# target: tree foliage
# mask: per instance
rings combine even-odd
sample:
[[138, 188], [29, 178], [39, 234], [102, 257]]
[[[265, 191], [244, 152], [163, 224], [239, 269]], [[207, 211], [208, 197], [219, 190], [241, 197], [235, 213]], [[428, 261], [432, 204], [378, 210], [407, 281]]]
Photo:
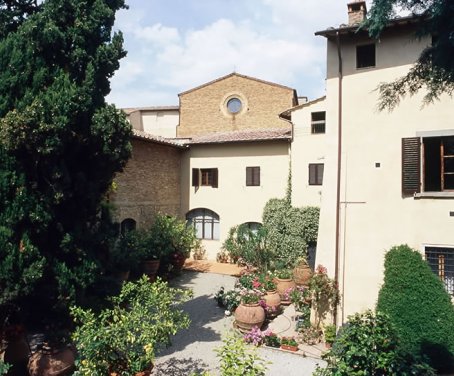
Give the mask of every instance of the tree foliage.
[[101, 204], [116, 172], [121, 170], [129, 157], [131, 129], [122, 113], [103, 99], [110, 91], [109, 80], [119, 66], [119, 59], [125, 56], [121, 33], [111, 33], [116, 11], [125, 6], [124, 0], [47, 0], [38, 5], [34, 0], [0, 1], [0, 247], [0, 302], [13, 301], [25, 295], [31, 295], [51, 304], [59, 302], [65, 306], [76, 298], [78, 292], [93, 282], [98, 268], [101, 251], [107, 242], [102, 230]]
[[454, 309], [449, 296], [440, 280], [433, 272], [418, 252], [405, 245], [394, 247], [386, 254], [385, 265], [384, 283], [380, 291], [377, 306], [377, 310], [388, 314], [401, 339], [400, 347], [403, 352], [409, 353], [417, 357], [427, 357], [431, 366], [439, 370], [454, 370]]
[[372, 37], [378, 38], [385, 27], [395, 15], [395, 5], [420, 16], [416, 36], [417, 38], [432, 37], [432, 43], [423, 50], [416, 62], [406, 75], [392, 82], [380, 84], [379, 88], [380, 96], [379, 109], [393, 110], [407, 94], [411, 96], [417, 93], [420, 89], [425, 88], [426, 92], [424, 99], [425, 104], [432, 102], [444, 93], [452, 95], [454, 91], [454, 42], [454, 7], [451, 0], [374, 0], [365, 25]]

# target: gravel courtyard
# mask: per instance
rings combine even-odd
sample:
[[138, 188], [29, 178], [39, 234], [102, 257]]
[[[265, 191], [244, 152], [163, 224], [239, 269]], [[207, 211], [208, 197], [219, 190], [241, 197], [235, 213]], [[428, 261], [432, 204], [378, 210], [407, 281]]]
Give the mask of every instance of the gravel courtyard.
[[[208, 369], [212, 375], [219, 375], [218, 367], [219, 361], [216, 357], [215, 348], [222, 346], [221, 336], [232, 329], [233, 317], [225, 317], [223, 309], [219, 308], [213, 298], [218, 289], [223, 286], [227, 289], [233, 288], [235, 277], [219, 274], [184, 271], [181, 275], [172, 281], [170, 285], [183, 288], [191, 288], [194, 293], [193, 299], [185, 304], [184, 308], [189, 314], [192, 322], [188, 330], [181, 331], [172, 339], [172, 346], [157, 355], [153, 376], [189, 376], [193, 372], [201, 372]], [[320, 360], [266, 348], [260, 348], [261, 357], [272, 363], [268, 369], [267, 376], [279, 376], [284, 374], [288, 376], [310, 376]]]

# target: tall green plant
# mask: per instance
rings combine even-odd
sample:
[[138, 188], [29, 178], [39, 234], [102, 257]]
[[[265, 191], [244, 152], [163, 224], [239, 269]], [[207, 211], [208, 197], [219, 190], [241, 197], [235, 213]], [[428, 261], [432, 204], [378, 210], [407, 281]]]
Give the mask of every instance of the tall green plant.
[[404, 351], [419, 357], [427, 357], [431, 366], [443, 372], [454, 371], [454, 308], [441, 280], [434, 274], [428, 265], [422, 258], [420, 253], [405, 245], [401, 245], [392, 248], [385, 256], [385, 266], [384, 283], [380, 291], [377, 306], [377, 310], [388, 314], [396, 328], [401, 339], [400, 347]]
[[34, 308], [34, 318], [42, 321], [46, 317], [39, 309], [54, 310], [59, 307], [66, 310], [101, 273], [100, 266], [107, 250], [106, 236], [102, 235], [102, 205], [115, 173], [121, 171], [130, 155], [131, 128], [122, 112], [105, 102], [105, 96], [110, 92], [109, 80], [119, 66], [119, 59], [125, 56], [121, 33], [111, 33], [116, 11], [125, 7], [124, 0], [98, 0], [94, 1], [62, 0], [26, 1], [0, 1], [0, 267], [0, 302], [13, 302], [20, 305], [31, 298], [38, 302]]
[[157, 349], [170, 343], [170, 336], [175, 334], [178, 330], [189, 327], [189, 316], [181, 308], [181, 304], [189, 299], [192, 292], [168, 287], [167, 283], [159, 280], [152, 284], [148, 282], [148, 278], [144, 276], [137, 283], [129, 282], [123, 285], [120, 295], [111, 299], [112, 308], [106, 309], [99, 313], [77, 307], [70, 308], [77, 326], [73, 334], [73, 339], [78, 351], [76, 375], [93, 376], [104, 376], [114, 372], [123, 376], [131, 376], [139, 372], [150, 369]]

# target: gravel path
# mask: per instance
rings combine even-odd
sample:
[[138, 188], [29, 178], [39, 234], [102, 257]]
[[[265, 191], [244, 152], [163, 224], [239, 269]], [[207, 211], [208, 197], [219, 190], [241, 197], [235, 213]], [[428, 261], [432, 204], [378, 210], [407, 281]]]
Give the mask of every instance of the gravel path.
[[[181, 276], [173, 280], [171, 284], [183, 288], [192, 288], [195, 297], [184, 305], [184, 309], [189, 313], [192, 322], [189, 329], [181, 331], [173, 338], [171, 346], [160, 353], [156, 360], [153, 375], [158, 376], [189, 376], [193, 372], [201, 372], [207, 369], [213, 375], [220, 374], [217, 369], [219, 362], [213, 349], [222, 346], [221, 336], [231, 330], [233, 318], [225, 316], [223, 310], [218, 307], [213, 297], [222, 285], [227, 290], [233, 288], [235, 277], [219, 274], [184, 271]], [[273, 363], [268, 368], [267, 376], [311, 376], [318, 360], [267, 348], [260, 348], [261, 357]]]

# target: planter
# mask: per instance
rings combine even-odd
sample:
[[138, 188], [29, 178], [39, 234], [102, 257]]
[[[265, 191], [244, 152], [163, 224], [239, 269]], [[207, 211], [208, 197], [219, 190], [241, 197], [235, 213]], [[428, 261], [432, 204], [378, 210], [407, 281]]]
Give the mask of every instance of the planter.
[[312, 276], [312, 271], [309, 266], [305, 263], [301, 263], [293, 269], [293, 278], [295, 282], [298, 286], [308, 286], [309, 281]]
[[241, 303], [236, 309], [234, 314], [235, 318], [235, 325], [240, 331], [244, 333], [249, 332], [256, 325], [260, 329], [265, 319], [265, 312], [263, 308], [258, 303], [254, 304], [245, 304]]
[[273, 291], [267, 291], [263, 298], [267, 306], [271, 308], [269, 312], [266, 314], [270, 317], [275, 317], [279, 311], [280, 306], [281, 302], [281, 298], [276, 290], [271, 290]]
[[286, 305], [290, 304], [290, 301], [285, 299], [285, 294], [289, 289], [294, 288], [296, 287], [296, 283], [291, 279], [281, 279], [276, 277], [275, 279], [277, 291], [280, 296], [281, 300], [281, 304]]
[[298, 351], [298, 346], [286, 345], [281, 345], [280, 348], [286, 350], [294, 352]]
[[64, 347], [66, 348], [44, 350], [40, 350], [33, 353], [30, 358], [28, 364], [28, 368], [30, 376], [42, 376], [46, 375], [53, 376], [68, 376], [73, 374], [75, 361], [75, 349], [71, 347]]
[[117, 281], [121, 283], [126, 282], [129, 278], [130, 272], [129, 270], [127, 271], [118, 271], [115, 273], [115, 277]]
[[148, 276], [150, 281], [153, 282], [156, 280], [156, 276], [159, 269], [160, 264], [160, 260], [147, 260], [143, 261], [143, 270], [144, 274]]

